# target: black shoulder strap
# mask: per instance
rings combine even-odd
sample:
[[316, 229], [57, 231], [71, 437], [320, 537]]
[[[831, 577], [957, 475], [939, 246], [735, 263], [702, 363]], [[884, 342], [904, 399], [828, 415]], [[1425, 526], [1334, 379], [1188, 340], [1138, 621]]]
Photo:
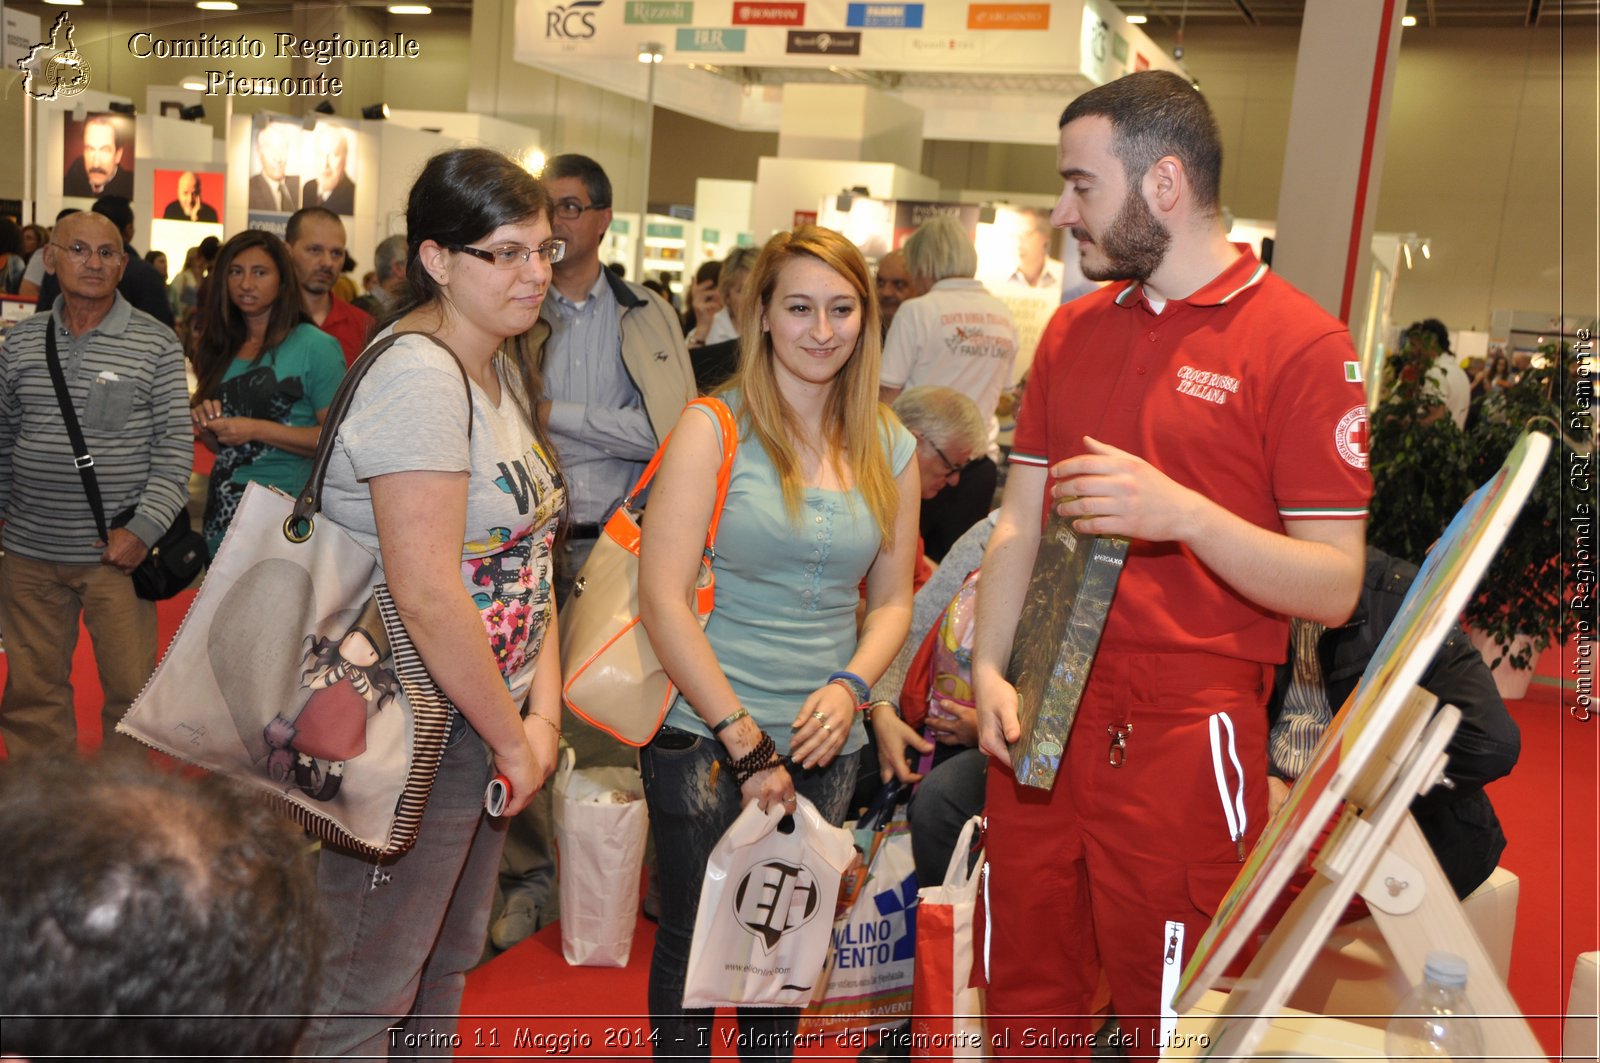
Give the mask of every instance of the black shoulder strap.
[[329, 405], [313, 460], [311, 473], [304, 487], [296, 499], [293, 512], [285, 526], [286, 532], [297, 528], [303, 533], [320, 507], [320, 496], [339, 427], [348, 412], [360, 382], [377, 359], [404, 336], [422, 336], [445, 350], [456, 364], [466, 390], [469, 407], [468, 436], [470, 442], [472, 428], [471, 385], [465, 368], [449, 346], [432, 334], [414, 331], [394, 333], [372, 344], [349, 368]]
[[107, 541], [108, 532], [92, 456], [89, 452], [67, 386], [57, 351], [56, 338], [57, 323], [51, 313], [46, 325], [46, 359], [65, 428], [68, 433], [74, 457], [73, 462], [80, 475], [101, 541]]

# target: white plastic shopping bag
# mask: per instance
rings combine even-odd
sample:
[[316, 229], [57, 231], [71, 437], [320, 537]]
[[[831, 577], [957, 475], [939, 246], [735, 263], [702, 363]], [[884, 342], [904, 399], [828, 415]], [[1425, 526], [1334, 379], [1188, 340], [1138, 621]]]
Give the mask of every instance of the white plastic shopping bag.
[[685, 1007], [734, 1006], [756, 1004], [799, 1008], [810, 1002], [828, 952], [841, 875], [854, 856], [852, 835], [829, 824], [803, 795], [791, 815], [777, 802], [764, 814], [755, 802], [749, 802], [712, 851], [702, 887], [690, 955], [683, 1003]]
[[599, 767], [574, 770], [574, 753], [567, 747], [555, 778], [554, 803], [555, 832], [559, 851], [560, 921], [563, 956], [571, 966], [626, 967], [637, 922], [641, 868], [649, 829], [640, 773], [633, 767]]
[[973, 835], [982, 822], [976, 815], [964, 825], [941, 885], [925, 887], [919, 891], [914, 989], [912, 1058], [924, 1059], [984, 1058], [987, 1054], [983, 1034], [984, 1001], [982, 991], [968, 987], [973, 955], [973, 926], [980, 881], [978, 871], [968, 871]]

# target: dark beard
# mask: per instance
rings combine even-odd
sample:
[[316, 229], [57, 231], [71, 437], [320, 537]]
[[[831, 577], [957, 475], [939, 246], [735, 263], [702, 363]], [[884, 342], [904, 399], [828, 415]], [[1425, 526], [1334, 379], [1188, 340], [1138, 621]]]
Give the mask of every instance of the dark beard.
[[[1153, 214], [1136, 188], [1132, 188], [1115, 218], [1096, 243], [1100, 248], [1106, 261], [1101, 265], [1091, 266], [1085, 261], [1081, 270], [1087, 279], [1095, 281], [1135, 280], [1144, 283], [1163, 262], [1172, 240], [1171, 233]], [[1087, 230], [1075, 226], [1071, 234], [1078, 239], [1089, 237]]]

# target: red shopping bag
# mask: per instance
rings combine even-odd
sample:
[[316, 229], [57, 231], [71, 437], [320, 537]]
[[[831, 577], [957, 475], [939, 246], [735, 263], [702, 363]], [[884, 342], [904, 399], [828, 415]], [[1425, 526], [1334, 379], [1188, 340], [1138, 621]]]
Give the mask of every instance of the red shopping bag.
[[912, 1057], [921, 1059], [986, 1058], [983, 1030], [983, 990], [969, 987], [974, 955], [973, 935], [975, 910], [977, 906], [982, 858], [975, 869], [968, 871], [973, 834], [982, 820], [976, 815], [963, 827], [942, 884], [919, 890], [915, 971], [913, 983]]

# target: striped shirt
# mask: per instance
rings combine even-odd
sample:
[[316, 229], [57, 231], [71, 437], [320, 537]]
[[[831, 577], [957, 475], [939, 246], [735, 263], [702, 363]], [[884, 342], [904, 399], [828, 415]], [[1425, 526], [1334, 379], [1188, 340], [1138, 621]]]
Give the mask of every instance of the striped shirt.
[[8, 552], [38, 560], [72, 564], [98, 564], [104, 549], [95, 545], [98, 535], [49, 373], [46, 352], [47, 328], [56, 327], [58, 356], [94, 466], [107, 520], [134, 505], [138, 510], [125, 527], [148, 545], [159, 538], [188, 499], [187, 482], [193, 463], [193, 440], [182, 351], [172, 330], [131, 305], [118, 293], [104, 320], [77, 339], [62, 326], [63, 298], [58, 298], [51, 313], [38, 313], [12, 327], [0, 348], [0, 520], [0, 544]]

